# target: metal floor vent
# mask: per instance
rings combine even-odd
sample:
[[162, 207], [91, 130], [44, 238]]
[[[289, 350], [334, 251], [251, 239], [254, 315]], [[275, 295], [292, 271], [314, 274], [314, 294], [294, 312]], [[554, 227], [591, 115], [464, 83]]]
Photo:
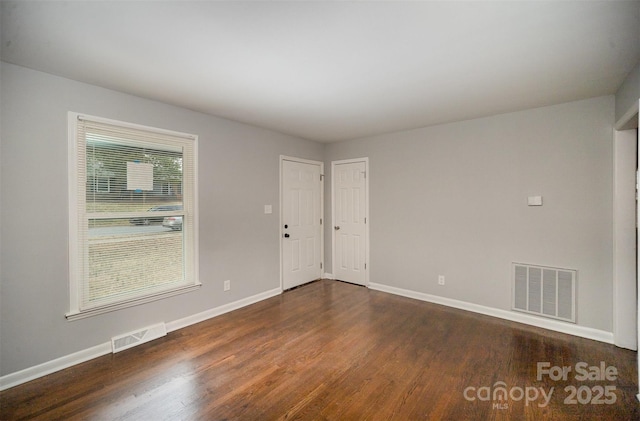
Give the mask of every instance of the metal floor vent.
[[517, 263], [513, 263], [512, 272], [512, 308], [515, 310], [575, 323], [576, 319], [576, 300], [575, 293], [576, 289], [577, 271], [573, 270], [548, 267]]
[[113, 337], [112, 340], [112, 352], [115, 353], [161, 337], [167, 335], [166, 327], [164, 323], [153, 325], [136, 331]]

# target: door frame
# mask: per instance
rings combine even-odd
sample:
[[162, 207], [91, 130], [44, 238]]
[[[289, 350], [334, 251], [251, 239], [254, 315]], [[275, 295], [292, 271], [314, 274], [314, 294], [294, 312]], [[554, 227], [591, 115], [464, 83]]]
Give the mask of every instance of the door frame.
[[637, 129], [614, 130], [613, 150], [614, 158], [613, 233], [613, 343], [617, 346], [637, 351], [638, 330], [636, 316], [637, 306], [637, 272], [636, 263], [637, 259], [636, 226], [637, 211], [636, 206], [637, 142]]
[[[637, 198], [638, 186], [640, 182], [640, 173], [636, 171], [635, 180], [625, 185], [628, 190], [623, 193], [624, 202], [620, 201], [620, 190], [624, 187], [617, 176], [620, 167], [625, 167], [625, 173], [631, 174], [631, 169], [640, 163], [640, 146], [638, 136], [640, 132], [640, 99], [638, 99], [614, 125], [614, 245], [613, 256], [614, 260], [613, 283], [613, 326], [614, 344], [638, 350], [639, 346], [640, 330], [640, 240], [637, 234], [640, 223], [640, 209]], [[618, 152], [617, 148], [622, 148], [625, 143], [635, 143], [635, 165], [630, 165], [629, 158]], [[640, 384], [640, 351], [637, 356], [638, 380]], [[630, 239], [624, 229], [635, 231], [635, 239]], [[632, 250], [621, 249], [617, 243], [622, 237], [621, 246]], [[629, 332], [635, 323], [636, 335]], [[640, 386], [636, 397], [640, 401]], [[633, 210], [633, 216], [629, 216], [626, 212]], [[627, 145], [627, 154], [633, 150]], [[635, 254], [635, 260], [631, 257], [630, 253]], [[633, 311], [635, 306], [635, 316]], [[627, 237], [623, 238], [626, 233]]]
[[316, 165], [320, 166], [320, 173], [321, 177], [320, 184], [320, 198], [319, 202], [321, 223], [320, 226], [320, 264], [321, 262], [320, 276], [322, 277], [325, 268], [324, 255], [324, 162], [306, 159], [283, 155], [280, 155], [279, 162], [279, 243], [280, 255], [279, 259], [280, 273], [280, 292], [284, 291], [284, 276], [283, 257], [284, 259], [283, 246], [284, 231], [283, 224], [283, 165], [284, 161], [288, 161], [305, 164]]
[[[335, 220], [336, 211], [335, 208], [335, 169], [336, 165], [363, 162], [365, 165], [365, 216], [366, 220], [365, 227], [365, 284], [364, 286], [368, 288], [370, 283], [369, 277], [370, 269], [370, 228], [369, 205], [369, 182], [370, 178], [369, 157], [362, 157], [364, 158], [359, 158], [331, 161], [331, 217], [332, 225]], [[335, 249], [336, 251], [336, 241], [335, 230], [331, 228], [332, 276], [336, 273], [335, 267], [336, 263]]]

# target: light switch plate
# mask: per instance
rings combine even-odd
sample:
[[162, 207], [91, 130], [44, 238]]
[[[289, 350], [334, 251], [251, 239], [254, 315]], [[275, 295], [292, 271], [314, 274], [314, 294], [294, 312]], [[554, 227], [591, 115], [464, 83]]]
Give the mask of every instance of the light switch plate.
[[542, 206], [542, 196], [529, 196], [528, 199], [528, 206]]
[[264, 213], [267, 214], [272, 214], [272, 205], [264, 205]]

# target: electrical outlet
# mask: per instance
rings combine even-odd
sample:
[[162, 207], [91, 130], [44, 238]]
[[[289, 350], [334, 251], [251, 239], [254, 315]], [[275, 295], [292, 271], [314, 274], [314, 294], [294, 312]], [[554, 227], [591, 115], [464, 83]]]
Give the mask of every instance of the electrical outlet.
[[230, 289], [230, 280], [225, 280], [224, 283], [224, 291], [229, 291]]
[[445, 285], [445, 276], [443, 275], [439, 275], [438, 278], [438, 284], [441, 285]]

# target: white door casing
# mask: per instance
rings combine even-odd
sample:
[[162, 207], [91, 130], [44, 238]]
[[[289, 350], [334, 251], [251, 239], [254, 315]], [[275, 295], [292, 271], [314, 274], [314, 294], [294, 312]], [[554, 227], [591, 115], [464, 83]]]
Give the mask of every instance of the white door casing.
[[[636, 317], [638, 333], [637, 338], [640, 338], [640, 288], [638, 288], [638, 275], [640, 272], [640, 248], [638, 245], [638, 240], [636, 240], [636, 260], [637, 264], [636, 277], [636, 306], [637, 310]], [[639, 386], [639, 392], [636, 399], [640, 400], [640, 352], [638, 352], [637, 359], [637, 367]], [[636, 232], [640, 219], [640, 206], [638, 205], [636, 199]], [[637, 116], [638, 122], [638, 127], [636, 131], [636, 137], [640, 132], [640, 112]], [[640, 158], [640, 145], [636, 147], [638, 160]], [[637, 104], [637, 110], [640, 110], [640, 98]], [[637, 183], [640, 183], [637, 174]]]
[[323, 163], [281, 156], [281, 216], [280, 220], [282, 289], [288, 289], [321, 278], [323, 262], [322, 218], [323, 214], [323, 204], [322, 185]]
[[614, 304], [613, 313], [613, 327], [614, 345], [637, 351], [637, 322], [636, 318], [637, 304], [636, 279], [636, 195], [637, 145], [637, 129], [614, 131], [613, 147], [614, 157], [614, 183], [613, 251], [614, 258], [613, 285]]
[[343, 281], [361, 285], [368, 285], [368, 269], [367, 265], [369, 253], [368, 216], [368, 158], [357, 159], [332, 162], [332, 221], [333, 225], [332, 236], [333, 245], [332, 268], [334, 278]]

